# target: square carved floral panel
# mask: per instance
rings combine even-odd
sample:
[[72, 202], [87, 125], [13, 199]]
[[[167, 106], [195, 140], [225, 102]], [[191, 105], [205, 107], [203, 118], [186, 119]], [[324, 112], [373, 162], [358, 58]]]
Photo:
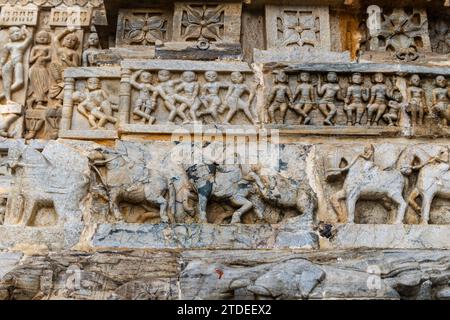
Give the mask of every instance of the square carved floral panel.
[[284, 6], [266, 5], [266, 36], [268, 48], [291, 47], [298, 47], [303, 48], [305, 47], [323, 49], [329, 51], [331, 43], [330, 37], [329, 11], [328, 7], [318, 6], [313, 7], [297, 6]]
[[158, 43], [163, 43], [169, 40], [171, 35], [171, 16], [169, 10], [151, 8], [153, 9], [142, 9], [120, 10], [117, 29], [117, 35], [116, 42], [117, 46], [153, 46]]
[[178, 42], [193, 42], [197, 43], [201, 42], [214, 43], [239, 43], [240, 39], [241, 14], [242, 6], [240, 3], [196, 3], [175, 3], [174, 19], [173, 24], [173, 41]]

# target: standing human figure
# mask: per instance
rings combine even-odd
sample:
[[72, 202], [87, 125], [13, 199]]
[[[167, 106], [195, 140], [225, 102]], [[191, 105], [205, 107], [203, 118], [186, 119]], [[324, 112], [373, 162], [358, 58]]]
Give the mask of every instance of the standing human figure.
[[319, 75], [319, 81], [317, 89], [318, 96], [322, 97], [319, 102], [319, 109], [325, 118], [324, 125], [334, 126], [333, 119], [337, 113], [336, 100], [344, 100], [341, 93], [341, 88], [338, 82], [338, 75], [334, 72], [329, 72], [327, 75], [327, 83], [322, 85], [321, 81], [321, 77]]
[[369, 100], [369, 94], [368, 90], [362, 87], [362, 77], [360, 73], [354, 73], [352, 76], [352, 85], [348, 87], [346, 96], [345, 100], [344, 111], [346, 111], [347, 121], [347, 125], [351, 126], [356, 124], [361, 126], [361, 120], [364, 114], [365, 110], [365, 106], [363, 102]]
[[[257, 124], [256, 118], [251, 111], [251, 104], [255, 96], [255, 92], [250, 89], [248, 85], [244, 84], [244, 75], [240, 72], [235, 71], [231, 73], [230, 78], [232, 80], [225, 98], [225, 101], [229, 110], [224, 123], [229, 125], [235, 114], [239, 111], [243, 111], [246, 116], [252, 124]], [[242, 97], [246, 93], [249, 95], [247, 101], [243, 100]]]
[[269, 123], [276, 123], [275, 111], [280, 110], [281, 116], [281, 123], [284, 124], [288, 107], [292, 104], [293, 98], [291, 90], [288, 83], [288, 76], [283, 72], [278, 72], [275, 76], [274, 82], [275, 84], [271, 89], [266, 102], [266, 108], [268, 112]]
[[413, 74], [410, 78], [410, 85], [407, 89], [407, 96], [408, 106], [407, 111], [410, 115], [412, 124], [422, 125], [426, 108], [427, 108], [426, 103], [425, 91], [420, 87], [420, 78], [418, 74]]
[[384, 82], [384, 75], [381, 73], [376, 73], [373, 78], [375, 84], [371, 88], [370, 100], [367, 107], [368, 113], [368, 117], [367, 121], [368, 125], [378, 125], [379, 121], [385, 112], [387, 108], [387, 102], [388, 90], [386, 85]]
[[32, 43], [32, 33], [24, 26], [20, 27], [13, 26], [9, 28], [9, 42], [5, 44], [0, 56], [1, 73], [3, 84], [3, 93], [0, 94], [0, 100], [4, 98], [6, 99], [6, 104], [17, 104], [12, 98], [12, 94], [16, 91], [22, 88], [25, 82], [25, 74], [23, 62], [25, 52]]
[[295, 111], [300, 115], [299, 121], [305, 125], [310, 123], [311, 121], [309, 114], [313, 108], [314, 104], [314, 87], [311, 83], [310, 74], [307, 72], [301, 72], [299, 78], [299, 83], [296, 89], [293, 98], [293, 102], [300, 96], [298, 102], [294, 104], [295, 105], [291, 108]]

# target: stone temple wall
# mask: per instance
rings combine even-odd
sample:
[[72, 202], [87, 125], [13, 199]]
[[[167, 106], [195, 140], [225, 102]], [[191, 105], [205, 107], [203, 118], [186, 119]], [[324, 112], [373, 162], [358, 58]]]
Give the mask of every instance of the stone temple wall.
[[373, 299], [450, 299], [450, 5], [449, 1], [318, 0], [172, 1], [0, 0], [0, 299]]

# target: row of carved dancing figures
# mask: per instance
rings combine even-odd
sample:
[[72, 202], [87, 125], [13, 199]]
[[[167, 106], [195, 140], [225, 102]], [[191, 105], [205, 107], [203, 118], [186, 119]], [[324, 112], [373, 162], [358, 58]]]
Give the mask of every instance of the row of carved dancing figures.
[[[230, 123], [235, 115], [240, 111], [255, 125], [258, 117], [253, 114], [251, 105], [256, 92], [248, 85], [244, 83], [246, 77], [240, 72], [231, 72], [230, 81], [218, 81], [218, 73], [214, 71], [208, 71], [204, 73], [205, 83], [201, 84], [197, 81], [197, 74], [193, 71], [184, 71], [179, 79], [173, 79], [170, 70], [159, 70], [156, 83], [151, 72], [140, 70], [132, 74], [130, 81], [130, 86], [139, 92], [132, 106], [133, 119], [144, 124], [153, 124], [156, 120], [152, 115], [158, 106], [159, 99], [163, 102], [162, 105], [169, 111], [168, 122], [173, 122], [179, 117], [184, 123], [200, 121], [198, 119], [210, 115], [215, 122], [219, 122], [219, 115], [228, 110], [225, 117], [224, 124]], [[107, 123], [116, 124], [118, 120], [113, 115], [113, 111], [119, 108], [110, 102], [107, 93], [102, 89], [98, 78], [88, 78], [86, 84], [86, 91], [74, 93], [74, 102], [78, 104], [77, 111], [86, 118], [93, 129], [104, 128]], [[220, 94], [220, 89], [228, 89], [223, 99]]]
[[[163, 100], [163, 104], [170, 114], [167, 121], [172, 122], [178, 117], [185, 123], [192, 121], [195, 122], [199, 119], [208, 115], [212, 117], [215, 122], [219, 122], [219, 115], [223, 113], [228, 109], [224, 122], [225, 124], [229, 124], [238, 111], [242, 111], [251, 123], [255, 124], [257, 121], [255, 116], [252, 111], [251, 104], [255, 95], [255, 91], [244, 83], [245, 79], [244, 75], [240, 72], [232, 72], [230, 76], [230, 81], [219, 81], [217, 71], [206, 71], [204, 74], [205, 83], [201, 84], [197, 81], [197, 74], [193, 71], [184, 71], [181, 75], [180, 79], [172, 79], [172, 75], [170, 71], [166, 70], [160, 70], [157, 75], [158, 81], [157, 85], [152, 84], [152, 74], [147, 71], [140, 70], [133, 74], [131, 81], [132, 87], [139, 91], [139, 96], [136, 100], [133, 107], [133, 112], [136, 121], [140, 119], [143, 123], [154, 123], [155, 121], [151, 114], [157, 106], [157, 100], [159, 96]], [[220, 95], [220, 89], [228, 89], [223, 101]], [[243, 97], [248, 94], [247, 98]]]
[[[81, 41], [78, 37], [75, 29], [68, 28], [53, 37], [51, 30], [41, 30], [36, 33], [33, 44], [33, 32], [25, 27], [12, 26], [8, 30], [9, 39], [1, 51], [0, 60], [3, 90], [0, 94], [0, 102], [4, 101], [8, 105], [22, 105], [18, 101], [14, 101], [13, 94], [24, 87], [26, 77], [29, 76], [29, 83], [26, 102], [27, 110], [47, 110], [46, 119], [39, 118], [27, 117], [26, 121], [27, 133], [24, 138], [33, 138], [42, 127], [46, 120], [57, 130], [58, 119], [54, 119], [58, 109], [62, 106], [64, 83], [63, 74], [65, 69], [69, 67], [76, 67], [80, 65], [80, 58], [77, 49]], [[88, 65], [99, 46], [99, 39], [97, 33], [90, 33], [88, 43], [82, 55], [83, 65]], [[20, 115], [7, 115], [0, 130], [0, 135], [7, 137], [10, 125], [15, 122]], [[24, 61], [25, 54], [31, 45], [32, 46], [28, 61]], [[27, 75], [26, 73], [28, 64], [30, 67]]]
[[[325, 118], [324, 125], [334, 125], [334, 119], [338, 110], [337, 101], [344, 101], [344, 111], [347, 118], [347, 125], [362, 125], [362, 118], [367, 110], [367, 125], [378, 125], [382, 118], [390, 126], [397, 125], [400, 117], [400, 112], [403, 108], [410, 116], [413, 124], [422, 125], [427, 111], [436, 119], [441, 119], [445, 126], [450, 119], [450, 92], [446, 78], [440, 75], [435, 78], [435, 87], [432, 92], [432, 104], [430, 109], [427, 105], [425, 91], [421, 86], [421, 80], [418, 74], [411, 75], [407, 89], [406, 101], [398, 88], [387, 86], [383, 73], [375, 73], [373, 77], [373, 85], [369, 88], [363, 87], [363, 77], [361, 73], [353, 73], [351, 77], [351, 83], [346, 90], [341, 87], [338, 76], [335, 72], [329, 72], [326, 76], [326, 83], [323, 83], [320, 74], [317, 85], [312, 83], [310, 73], [306, 72], [301, 72], [298, 77], [298, 84], [293, 95], [289, 83], [289, 78], [286, 73], [280, 71], [275, 73], [274, 84], [267, 98], [265, 106], [268, 114], [268, 119], [270, 123], [276, 122], [275, 111], [280, 110], [282, 122], [284, 123], [288, 108], [299, 114], [301, 124], [307, 124], [311, 123], [310, 113], [316, 105]], [[364, 102], [368, 102], [366, 107]]]

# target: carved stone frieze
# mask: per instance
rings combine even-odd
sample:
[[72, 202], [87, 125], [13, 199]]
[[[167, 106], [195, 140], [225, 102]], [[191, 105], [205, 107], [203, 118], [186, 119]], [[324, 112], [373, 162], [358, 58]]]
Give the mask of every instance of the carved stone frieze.
[[228, 0], [139, 1], [131, 0], [0, 0], [0, 299], [428, 299], [450, 299], [450, 197], [450, 118], [449, 1], [405, 0], [390, 4], [385, 1]]

